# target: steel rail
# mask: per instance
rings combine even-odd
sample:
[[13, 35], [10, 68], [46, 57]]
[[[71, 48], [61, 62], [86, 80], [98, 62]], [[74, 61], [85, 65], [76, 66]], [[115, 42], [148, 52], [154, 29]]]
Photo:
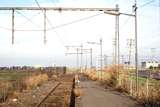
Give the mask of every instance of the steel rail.
[[62, 82], [60, 82], [55, 85], [57, 86], [54, 86], [52, 90], [39, 102], [35, 107], [40, 107], [43, 102], [50, 96], [50, 94], [54, 92], [61, 83]]

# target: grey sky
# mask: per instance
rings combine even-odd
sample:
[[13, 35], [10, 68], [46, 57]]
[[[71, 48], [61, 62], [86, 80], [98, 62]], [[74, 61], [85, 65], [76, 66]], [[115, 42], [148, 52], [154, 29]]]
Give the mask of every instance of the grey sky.
[[[99, 53], [99, 47], [95, 45], [89, 45], [85, 43], [88, 41], [92, 41], [99, 42], [99, 38], [103, 38], [103, 49], [104, 54], [111, 56], [113, 49], [112, 43], [114, 36], [115, 21], [115, 17], [106, 14], [102, 14], [98, 12], [47, 12], [47, 17], [50, 19], [53, 26], [63, 25], [65, 23], [71, 22], [85, 17], [89, 17], [94, 15], [98, 15], [97, 16], [66, 26], [52, 30], [47, 32], [47, 43], [45, 47], [43, 44], [43, 32], [26, 32], [15, 31], [15, 43], [12, 47], [11, 42], [11, 31], [1, 28], [11, 28], [11, 12], [7, 11], [0, 11], [0, 33], [1, 31], [0, 40], [0, 66], [25, 65], [42, 65], [46, 66], [55, 64], [60, 65], [66, 65], [75, 66], [76, 55], [69, 56], [65, 56], [65, 52], [68, 50], [63, 46], [68, 45], [79, 45], [83, 42], [86, 48], [93, 48], [94, 56], [94, 65], [96, 62], [96, 57]], [[160, 43], [159, 45], [160, 37], [160, 13], [159, 0], [154, 0], [150, 4], [142, 5], [151, 1], [149, 0], [138, 0], [138, 6], [140, 6], [138, 9], [138, 37], [139, 55], [139, 59], [145, 59], [151, 55], [150, 48], [155, 48], [155, 54], [157, 58], [160, 53]], [[117, 3], [119, 4], [120, 10], [122, 12], [132, 13], [132, 5], [134, 4], [134, 0], [38, 0], [41, 6], [51, 6], [74, 7], [109, 7], [114, 8]], [[16, 11], [15, 25], [17, 29], [38, 29], [37, 24], [40, 28], [43, 28], [43, 14], [38, 12], [25, 11]], [[134, 18], [129, 18], [129, 20], [127, 16], [120, 16], [120, 41], [121, 55], [127, 56], [128, 51], [126, 46], [127, 42], [126, 40], [130, 38], [134, 38]], [[0, 6], [37, 6], [33, 0], [14, 0], [10, 1], [6, 0], [4, 1], [0, 1]], [[21, 14], [26, 15], [25, 16], [32, 19], [33, 24], [26, 20]], [[47, 24], [47, 28], [51, 28], [48, 22]], [[18, 12], [22, 13], [18, 15]], [[112, 60], [110, 57], [110, 62]], [[131, 58], [134, 59], [134, 56]]]

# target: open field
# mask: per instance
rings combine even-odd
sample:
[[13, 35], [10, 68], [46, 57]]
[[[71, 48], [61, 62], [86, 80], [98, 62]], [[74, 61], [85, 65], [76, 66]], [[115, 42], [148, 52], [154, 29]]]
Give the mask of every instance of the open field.
[[0, 102], [5, 102], [7, 99], [17, 96], [17, 95], [25, 90], [31, 90], [37, 87], [38, 86], [39, 86], [45, 82], [49, 80], [49, 76], [51, 75], [51, 76], [54, 74], [50, 73], [45, 73], [41, 71], [37, 70], [28, 72], [29, 71], [25, 71], [21, 72], [23, 71], [7, 70], [9, 71], [5, 70], [6, 71], [2, 70], [4, 71], [0, 71]]
[[[36, 107], [51, 107], [49, 106], [56, 107], [69, 107], [71, 103], [72, 93], [73, 81], [74, 75], [63, 75], [59, 77], [58, 77], [56, 81], [55, 78], [50, 78], [51, 80], [44, 83], [36, 88], [35, 88], [31, 90], [26, 90], [20, 93], [19, 94], [17, 97], [14, 97], [9, 99], [4, 103], [1, 104], [2, 107]], [[16, 101], [12, 101], [15, 99], [16, 99]]]

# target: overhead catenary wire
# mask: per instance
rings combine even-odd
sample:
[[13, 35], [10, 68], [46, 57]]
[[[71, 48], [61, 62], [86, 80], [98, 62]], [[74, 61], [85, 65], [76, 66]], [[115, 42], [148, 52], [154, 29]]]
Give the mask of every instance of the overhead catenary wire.
[[[97, 13], [99, 14], [95, 14], [90, 16], [84, 17], [80, 19], [79, 19], [69, 22], [62, 24], [52, 27], [48, 28], [47, 31], [60, 28], [63, 27], [73, 24], [83, 21], [87, 20], [100, 15], [104, 13]], [[15, 31], [43, 31], [43, 29], [22, 29], [16, 28]], [[11, 30], [10, 28], [4, 27], [1, 26], [0, 28]]]
[[155, 2], [155, 0], [151, 0], [143, 4], [138, 6], [138, 8], [141, 8], [146, 6], [154, 2]]
[[[37, 13], [33, 15], [29, 18], [30, 20], [34, 18], [41, 13], [43, 12], [40, 12], [42, 11], [38, 12]], [[21, 26], [26, 24], [28, 21], [27, 19], [26, 21], [25, 21], [22, 23], [16, 26]]]
[[[62, 40], [59, 34], [54, 30], [54, 31], [62, 44], [64, 47], [64, 42]], [[46, 13], [45, 12], [43, 8], [40, 7], [40, 5], [37, 0], [35, 0], [35, 1], [38, 6], [42, 11], [42, 13], [43, 11], [45, 15]], [[53, 26], [51, 22], [48, 18], [47, 15], [44, 16], [46, 16], [46, 19], [48, 23], [49, 23], [52, 28]], [[43, 40], [45, 41], [47, 40]], [[46, 42], [44, 42], [44, 43], [45, 43]]]
[[63, 27], [76, 23], [86, 20], [88, 20], [89, 19], [100, 15], [104, 13], [97, 13], [99, 14], [95, 14], [90, 16], [84, 17], [80, 19], [76, 20], [66, 23], [52, 27], [46, 30], [50, 30]]
[[[52, 29], [49, 30], [54, 30], [54, 31], [59, 39], [63, 46], [65, 46], [63, 41], [59, 34], [55, 31], [55, 27], [53, 26], [51, 22], [46, 15], [46, 19], [47, 21], [50, 25]], [[44, 9], [40, 7], [40, 5], [37, 0], [35, 0], [36, 3], [41, 10], [44, 11]], [[65, 26], [66, 24], [62, 25]], [[82, 20], [83, 20], [83, 19], [82, 18]], [[78, 21], [79, 21], [79, 20], [78, 19]], [[77, 22], [77, 21], [76, 20], [76, 22]], [[71, 24], [71, 23], [70, 22], [70, 24]], [[68, 25], [69, 24], [67, 24], [67, 25]]]
[[5, 27], [1, 26], [0, 25], [0, 29], [9, 30], [11, 31], [13, 29]]
[[128, 22], [130, 20], [131, 16], [127, 18], [122, 25], [121, 25], [119, 30], [122, 30]]
[[17, 11], [14, 11], [22, 16], [34, 25], [38, 27], [40, 27], [40, 26], [36, 24], [29, 18], [20, 12], [16, 10]]

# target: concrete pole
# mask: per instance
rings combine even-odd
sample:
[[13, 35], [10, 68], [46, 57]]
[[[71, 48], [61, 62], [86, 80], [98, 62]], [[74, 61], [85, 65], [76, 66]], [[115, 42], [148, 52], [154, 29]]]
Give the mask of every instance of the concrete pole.
[[117, 15], [115, 18], [115, 42], [114, 47], [115, 45], [114, 56], [115, 57], [114, 60], [115, 60], [114, 63], [116, 66], [117, 64]]
[[86, 62], [85, 67], [85, 73], [87, 70], [87, 63], [88, 65], [87, 56], [87, 52], [85, 53], [86, 55], [86, 60], [85, 64]]
[[78, 54], [80, 53], [78, 53], [79, 51], [78, 47], [77, 50], [77, 72], [79, 68], [79, 58]]
[[90, 50], [90, 67], [92, 70], [92, 47]]
[[81, 44], [80, 48], [81, 46], [81, 74], [83, 70], [83, 44]]
[[101, 81], [102, 79], [102, 71], [103, 67], [102, 56], [103, 58], [102, 53], [102, 37], [100, 40], [100, 59], [101, 71]]
[[46, 44], [46, 10], [44, 10], [44, 44]]
[[[117, 60], [118, 66], [118, 71], [119, 71], [120, 57], [120, 44], [119, 31], [119, 15], [116, 15], [117, 19], [117, 46], [118, 56]], [[119, 12], [119, 8], [117, 4], [116, 7]]]
[[12, 9], [12, 46], [14, 43], [14, 9]]
[[135, 0], [134, 10], [135, 14], [135, 64], [136, 78], [136, 89], [137, 93], [139, 93], [138, 90], [139, 92], [138, 87], [139, 87], [138, 78], [139, 74], [138, 76], [138, 50], [137, 37], [137, 1]]

